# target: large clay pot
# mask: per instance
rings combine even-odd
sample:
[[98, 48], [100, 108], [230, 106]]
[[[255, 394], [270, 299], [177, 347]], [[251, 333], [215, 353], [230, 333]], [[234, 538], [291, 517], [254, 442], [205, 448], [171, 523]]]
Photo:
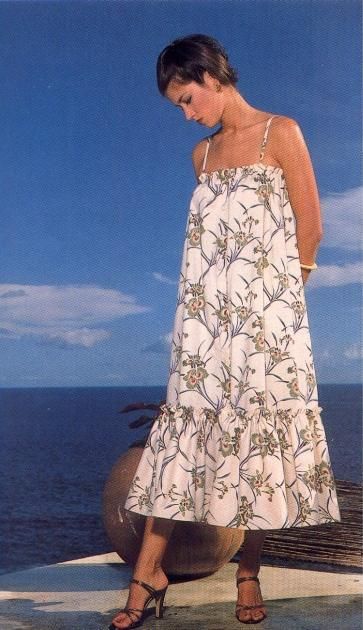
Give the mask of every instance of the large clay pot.
[[[234, 528], [229, 528], [199, 523], [176, 521], [165, 552], [162, 563], [165, 572], [171, 576], [204, 576], [214, 573], [232, 558], [238, 551], [244, 539], [244, 531]], [[132, 447], [119, 458], [113, 467], [105, 485], [103, 496], [103, 520], [106, 532], [116, 551], [121, 558], [130, 565], [134, 566], [138, 555], [142, 540], [145, 523], [145, 516], [129, 511], [124, 510], [123, 506], [142, 453], [144, 447]]]

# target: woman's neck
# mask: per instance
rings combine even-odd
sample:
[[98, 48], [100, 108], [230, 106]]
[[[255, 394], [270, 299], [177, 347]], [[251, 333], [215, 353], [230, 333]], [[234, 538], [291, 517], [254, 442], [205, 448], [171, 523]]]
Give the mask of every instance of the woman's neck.
[[225, 90], [225, 104], [220, 122], [221, 127], [218, 131], [219, 135], [227, 136], [231, 135], [235, 136], [239, 133], [244, 132], [246, 128], [250, 127], [266, 119], [266, 113], [251, 106], [248, 103], [235, 88], [231, 87], [232, 88], [227, 87]]

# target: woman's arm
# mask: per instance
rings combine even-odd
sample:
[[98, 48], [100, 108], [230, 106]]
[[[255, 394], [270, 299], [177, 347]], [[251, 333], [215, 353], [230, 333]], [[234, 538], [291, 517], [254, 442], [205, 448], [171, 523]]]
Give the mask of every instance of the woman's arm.
[[[300, 262], [308, 265], [315, 262], [320, 241], [323, 235], [322, 221], [318, 191], [312, 163], [302, 132], [297, 122], [290, 118], [283, 116], [272, 120], [271, 125], [271, 143], [270, 148], [273, 152], [274, 156], [283, 169], [290, 201], [296, 220], [296, 231]], [[302, 269], [302, 275], [304, 284], [310, 274], [309, 270]]]

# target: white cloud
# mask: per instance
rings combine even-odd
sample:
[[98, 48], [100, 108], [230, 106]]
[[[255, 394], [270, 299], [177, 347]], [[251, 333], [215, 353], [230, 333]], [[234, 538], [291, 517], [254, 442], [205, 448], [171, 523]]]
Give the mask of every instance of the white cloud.
[[110, 333], [99, 325], [105, 322], [109, 322], [124, 316], [147, 312], [151, 308], [136, 304], [134, 297], [112, 289], [107, 289], [90, 285], [79, 286], [75, 285], [58, 286], [48, 285], [26, 285], [4, 284], [0, 286], [0, 337], [14, 339], [19, 339], [26, 336], [34, 337], [39, 343], [54, 343], [63, 347], [79, 346], [90, 347], [110, 337]]
[[171, 345], [173, 335], [173, 331], [170, 332], [165, 334], [163, 337], [164, 340], [167, 345]]
[[361, 230], [362, 224], [363, 187], [361, 186], [337, 193], [330, 193], [321, 200], [321, 204], [324, 236], [320, 244], [323, 247], [338, 247], [348, 251], [361, 251], [362, 245], [362, 234]]
[[340, 193], [331, 193], [325, 196], [321, 201], [324, 234], [320, 244], [320, 248], [337, 248], [342, 250], [340, 256], [335, 257], [337, 261], [333, 264], [318, 264], [318, 270], [311, 272], [306, 286], [307, 288], [332, 287], [363, 282], [363, 267], [361, 261], [343, 263], [346, 259], [346, 253], [358, 253], [362, 251], [362, 213], [363, 187], [355, 187]]
[[317, 357], [318, 355], [319, 363], [322, 364], [326, 364], [331, 365], [331, 363], [334, 359], [332, 352], [332, 350], [326, 347], [325, 348], [319, 347], [317, 342], [315, 345], [315, 350]]
[[16, 339], [20, 339], [26, 336], [31, 337], [40, 343], [51, 343], [62, 347], [75, 346], [91, 347], [96, 343], [109, 337], [110, 333], [105, 330], [99, 329], [90, 329], [86, 327], [70, 329], [69, 327], [63, 327], [60, 325], [52, 325], [50, 321], [48, 326], [25, 326], [15, 323], [7, 322], [3, 322], [0, 331], [0, 338]]
[[346, 358], [354, 360], [363, 358], [363, 345], [358, 342], [357, 342], [347, 346], [344, 350], [344, 355]]
[[117, 373], [109, 373], [102, 375], [102, 379], [105, 380], [124, 381], [125, 379], [125, 374]]
[[143, 351], [146, 352], [152, 352], [161, 354], [170, 352], [170, 348], [172, 340], [172, 334], [174, 333], [170, 332], [160, 336], [159, 339], [145, 347]]
[[337, 265], [319, 265], [317, 270], [310, 271], [310, 276], [307, 281], [306, 287], [316, 288], [319, 287], [329, 286], [333, 287], [341, 285], [347, 285], [353, 283], [361, 283], [363, 279], [363, 267], [361, 262], [354, 263], [350, 263], [341, 266]]
[[166, 276], [162, 274], [157, 272], [153, 272], [152, 275], [155, 279], [162, 283], [174, 285], [178, 284], [177, 283], [177, 281], [169, 278]]

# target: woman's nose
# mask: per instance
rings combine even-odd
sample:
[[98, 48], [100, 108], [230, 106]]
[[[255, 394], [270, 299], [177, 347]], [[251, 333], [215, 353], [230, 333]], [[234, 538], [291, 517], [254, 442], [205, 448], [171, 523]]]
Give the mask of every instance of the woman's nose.
[[193, 112], [186, 110], [185, 112], [185, 116], [187, 120], [193, 119], [195, 118], [195, 114]]

